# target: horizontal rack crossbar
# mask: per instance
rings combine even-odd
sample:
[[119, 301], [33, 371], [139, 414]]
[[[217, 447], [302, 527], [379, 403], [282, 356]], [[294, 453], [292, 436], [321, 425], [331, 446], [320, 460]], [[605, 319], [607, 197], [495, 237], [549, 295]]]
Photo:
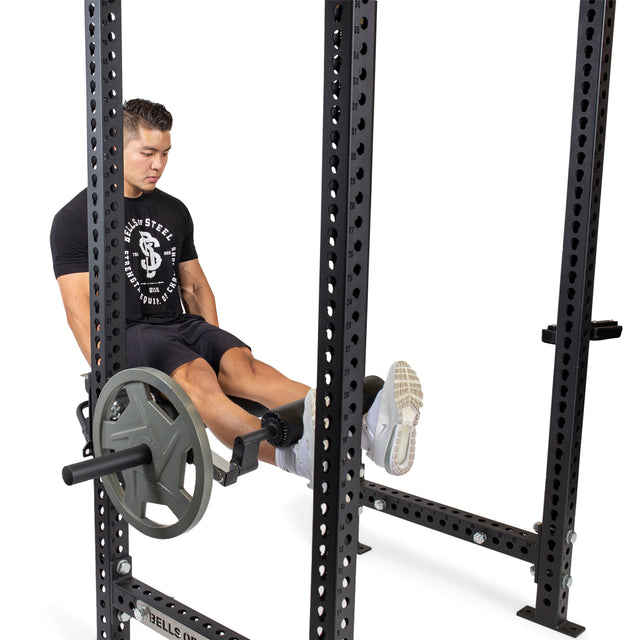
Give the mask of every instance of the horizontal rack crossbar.
[[147, 585], [131, 576], [113, 583], [113, 604], [115, 608], [134, 617], [134, 611], [141, 603], [158, 612], [151, 620], [144, 621], [147, 626], [158, 627], [154, 629], [181, 638], [191, 638], [195, 640], [202, 638], [209, 640], [250, 640], [245, 636], [240, 634]]
[[538, 534], [500, 523], [496, 521], [378, 484], [362, 479], [360, 505], [365, 506], [458, 538], [533, 564], [537, 563], [538, 553]]

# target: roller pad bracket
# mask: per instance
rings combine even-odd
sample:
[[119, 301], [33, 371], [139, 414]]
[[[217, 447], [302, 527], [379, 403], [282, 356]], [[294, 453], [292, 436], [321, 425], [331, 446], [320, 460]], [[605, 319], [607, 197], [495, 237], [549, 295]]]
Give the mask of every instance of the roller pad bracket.
[[263, 415], [261, 427], [271, 433], [267, 440], [272, 446], [281, 448], [289, 446], [300, 440], [303, 434], [303, 427], [301, 421], [293, 423], [286, 420], [277, 411], [268, 411]]

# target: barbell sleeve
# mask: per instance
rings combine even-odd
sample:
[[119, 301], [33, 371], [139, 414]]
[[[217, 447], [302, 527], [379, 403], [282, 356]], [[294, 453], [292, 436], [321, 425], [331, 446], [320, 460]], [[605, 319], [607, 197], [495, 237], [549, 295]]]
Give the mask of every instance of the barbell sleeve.
[[152, 463], [152, 453], [150, 448], [145, 444], [108, 454], [85, 461], [65, 466], [62, 470], [62, 476], [65, 483], [69, 486], [142, 465]]

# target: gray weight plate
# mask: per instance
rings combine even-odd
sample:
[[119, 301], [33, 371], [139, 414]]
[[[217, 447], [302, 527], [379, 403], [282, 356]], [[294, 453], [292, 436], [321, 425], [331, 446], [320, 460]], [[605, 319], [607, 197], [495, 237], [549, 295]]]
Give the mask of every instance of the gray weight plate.
[[[94, 452], [96, 456], [144, 444], [152, 450], [152, 463], [107, 476], [102, 479], [106, 490], [114, 505], [128, 523], [146, 535], [164, 539], [174, 537], [189, 530], [201, 519], [209, 502], [213, 479], [213, 463], [205, 426], [189, 397], [167, 374], [151, 368], [131, 368], [112, 376], [101, 392], [96, 405], [93, 427]], [[186, 463], [191, 451], [193, 456], [193, 464]]]

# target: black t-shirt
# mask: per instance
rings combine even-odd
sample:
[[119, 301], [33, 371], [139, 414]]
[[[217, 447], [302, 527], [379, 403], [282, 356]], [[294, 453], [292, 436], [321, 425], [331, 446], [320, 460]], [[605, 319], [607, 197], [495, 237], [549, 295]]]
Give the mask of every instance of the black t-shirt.
[[[179, 287], [179, 263], [198, 258], [193, 239], [193, 223], [187, 207], [180, 200], [156, 189], [135, 199], [125, 198], [124, 259], [124, 274], [126, 278], [126, 309], [127, 323], [144, 322], [160, 323], [173, 321], [184, 314]], [[87, 193], [86, 188], [57, 213], [53, 221], [50, 238], [55, 276], [89, 271], [88, 264]]]

